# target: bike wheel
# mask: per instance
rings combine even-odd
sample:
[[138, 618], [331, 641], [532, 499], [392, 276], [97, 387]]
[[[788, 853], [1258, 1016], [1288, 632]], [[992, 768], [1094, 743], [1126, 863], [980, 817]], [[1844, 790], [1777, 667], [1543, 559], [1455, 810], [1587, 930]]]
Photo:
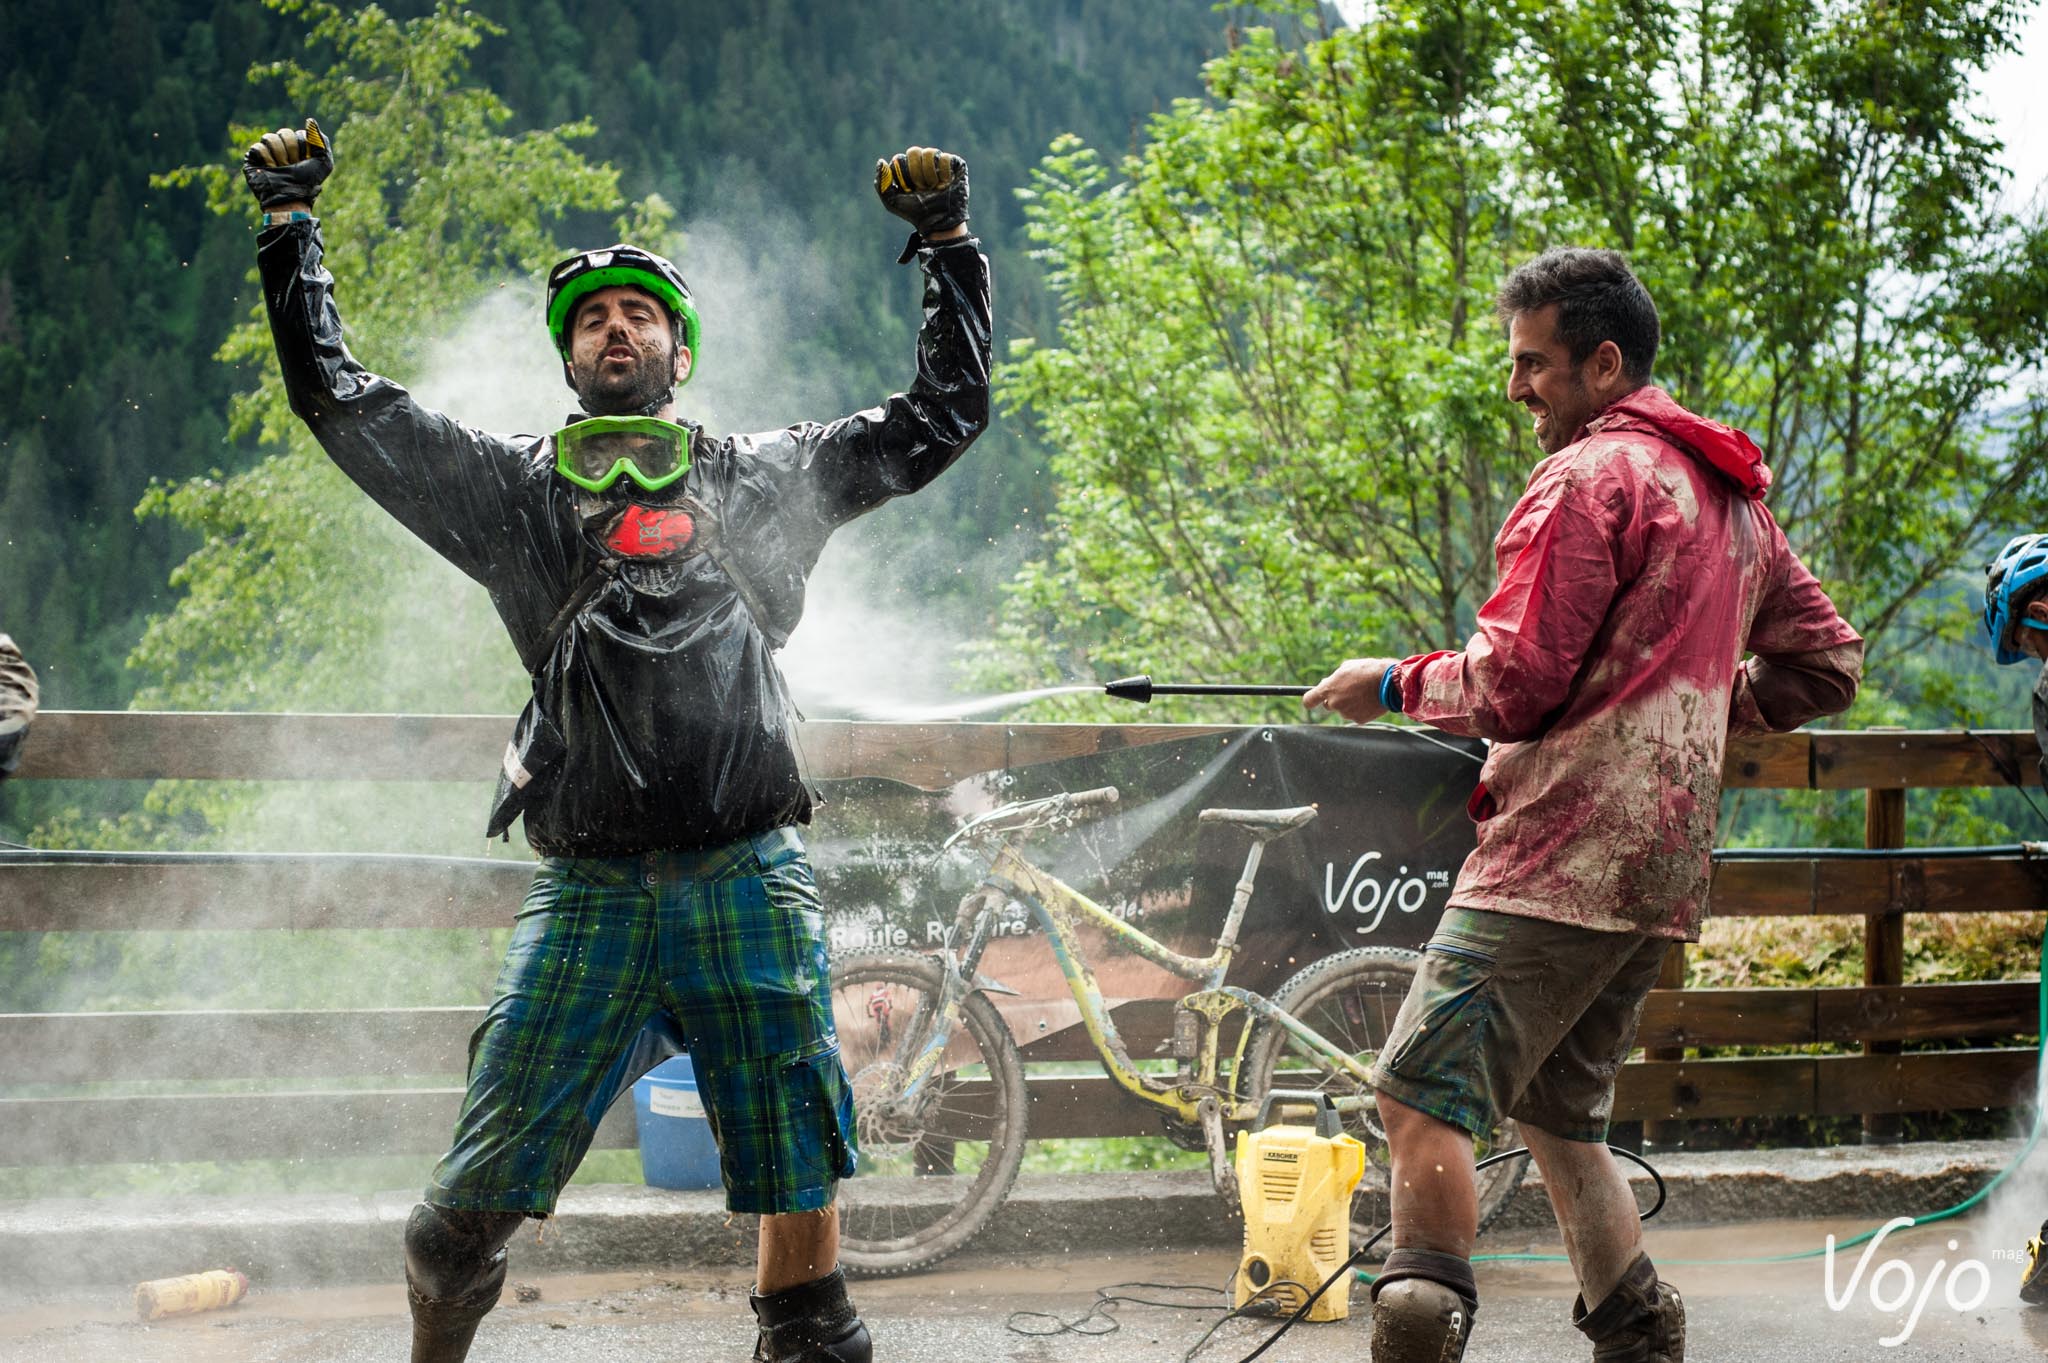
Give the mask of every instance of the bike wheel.
[[[1274, 1005], [1356, 1058], [1369, 1063], [1383, 1047], [1422, 958], [1418, 953], [1398, 948], [1368, 947], [1340, 952], [1313, 963], [1285, 981], [1272, 997]], [[1261, 1022], [1247, 1044], [1240, 1094], [1255, 1101], [1273, 1088], [1328, 1092], [1335, 1098], [1361, 1094], [1371, 1098], [1372, 1090], [1318, 1059], [1281, 1027]], [[1344, 1129], [1367, 1145], [1368, 1164], [1351, 1206], [1351, 1243], [1361, 1245], [1392, 1218], [1388, 1196], [1390, 1163], [1386, 1138], [1373, 1105], [1346, 1112]], [[1522, 1182], [1529, 1161], [1513, 1158], [1477, 1173], [1480, 1231], [1498, 1220]], [[1488, 1138], [1475, 1141], [1475, 1161], [1521, 1144], [1513, 1121], [1504, 1117]], [[1384, 1237], [1372, 1253], [1381, 1258], [1392, 1245]]]
[[833, 962], [832, 1007], [856, 1112], [858, 1173], [839, 1186], [840, 1264], [856, 1275], [887, 1276], [925, 1267], [961, 1248], [988, 1222], [1014, 1182], [1024, 1148], [1027, 1100], [1017, 1047], [995, 1006], [978, 993], [964, 1000], [962, 1024], [928, 1085], [929, 1098], [913, 1116], [886, 1110], [902, 1090], [905, 1066], [923, 1049], [941, 992], [943, 971], [930, 959], [896, 953], [862, 953]]

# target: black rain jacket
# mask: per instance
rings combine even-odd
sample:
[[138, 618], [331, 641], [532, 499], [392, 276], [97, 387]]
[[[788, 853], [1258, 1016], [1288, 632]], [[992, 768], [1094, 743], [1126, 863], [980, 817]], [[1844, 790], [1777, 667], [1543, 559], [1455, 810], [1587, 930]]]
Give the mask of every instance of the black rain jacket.
[[[367, 371], [348, 353], [315, 222], [268, 227], [257, 238], [261, 278], [290, 403], [341, 470], [412, 532], [486, 588], [535, 684], [509, 747], [489, 830], [497, 834], [523, 811], [529, 840], [543, 855], [614, 856], [714, 846], [808, 819], [813, 802], [800, 771], [793, 708], [772, 654], [800, 619], [806, 577], [837, 526], [934, 480], [988, 424], [991, 320], [987, 262], [971, 239], [922, 249], [923, 317], [911, 390], [849, 417], [754, 435], [712, 437], [695, 428], [684, 492], [714, 513], [724, 566], [701, 550], [666, 559], [611, 558], [579, 509], [577, 489], [556, 475], [550, 437], [491, 435], [419, 405], [402, 386]], [[557, 613], [605, 558], [613, 568], [544, 658], [534, 657]]]

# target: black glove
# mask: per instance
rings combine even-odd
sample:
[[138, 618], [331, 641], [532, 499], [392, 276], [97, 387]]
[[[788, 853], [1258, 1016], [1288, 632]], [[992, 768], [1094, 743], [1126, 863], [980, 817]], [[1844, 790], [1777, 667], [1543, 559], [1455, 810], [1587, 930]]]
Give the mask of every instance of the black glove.
[[922, 239], [965, 223], [968, 215], [968, 171], [961, 157], [932, 148], [912, 147], [890, 159], [876, 162], [876, 190], [886, 210], [912, 224], [915, 234], [901, 259], [907, 261]]
[[266, 134], [248, 149], [243, 160], [243, 174], [260, 207], [267, 211], [283, 204], [298, 202], [313, 203], [334, 166], [331, 148], [310, 116], [301, 130], [282, 128]]

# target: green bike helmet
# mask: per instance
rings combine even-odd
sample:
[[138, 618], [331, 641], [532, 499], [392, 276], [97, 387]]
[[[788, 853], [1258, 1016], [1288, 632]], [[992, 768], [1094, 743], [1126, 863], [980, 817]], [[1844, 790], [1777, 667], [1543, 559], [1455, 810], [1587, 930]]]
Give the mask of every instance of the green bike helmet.
[[673, 318], [680, 341], [694, 357], [698, 352], [700, 325], [688, 285], [671, 261], [623, 242], [603, 249], [580, 252], [558, 263], [548, 274], [546, 324], [559, 353], [566, 361], [569, 355], [568, 323], [578, 301], [599, 289], [622, 285], [640, 288], [661, 301]]

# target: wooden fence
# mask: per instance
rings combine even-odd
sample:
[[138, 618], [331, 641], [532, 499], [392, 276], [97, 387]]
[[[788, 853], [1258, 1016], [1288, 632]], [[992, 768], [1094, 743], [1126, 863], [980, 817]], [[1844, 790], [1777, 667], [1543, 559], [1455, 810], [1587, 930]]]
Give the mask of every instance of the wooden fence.
[[[1725, 864], [1716, 871], [1715, 916], [1851, 915], [1865, 920], [1866, 968], [1863, 986], [1807, 989], [1684, 989], [1682, 948], [1646, 1006], [1639, 1040], [1647, 1057], [1623, 1069], [1615, 1113], [1669, 1139], [1685, 1119], [1788, 1114], [1862, 1115], [1871, 1138], [1888, 1138], [1901, 1112], [2010, 1106], [2031, 1101], [2036, 1019], [2036, 985], [2030, 981], [1905, 985], [1902, 978], [1905, 915], [2048, 909], [2048, 868], [2016, 855], [1846, 860], [1809, 857]], [[0, 1098], [0, 1164], [21, 1165], [439, 1152], [453, 1124], [458, 1087], [394, 1087], [403, 1077], [457, 1072], [480, 1007], [357, 1010], [210, 1010], [60, 1014], [0, 1013], [0, 1084], [18, 1086], [125, 1080], [284, 1080], [285, 1091]], [[79, 854], [0, 855], [0, 932], [389, 927], [503, 927], [531, 872], [514, 861], [338, 855]], [[494, 769], [509, 725], [502, 717], [324, 716], [55, 712], [40, 717], [20, 778], [468, 781]], [[1731, 744], [1725, 775], [1730, 787], [1866, 790], [1868, 846], [1902, 844], [1906, 789], [2038, 782], [2032, 734], [1858, 731], [1782, 734]], [[811, 724], [804, 741], [815, 778], [880, 777], [935, 791], [973, 774], [1217, 731], [1212, 725]], [[1154, 1117], [1115, 1101], [1104, 1077], [1033, 1076], [1034, 1136], [1150, 1135]], [[1861, 1053], [1685, 1060], [1684, 1048], [1805, 1044], [1854, 1043]], [[1128, 1004], [1117, 1016], [1137, 1055], [1168, 1035], [1170, 1004]], [[1029, 1060], [1085, 1059], [1084, 1039], [1069, 1030], [1026, 1048]], [[599, 1131], [600, 1147], [632, 1143], [623, 1103]], [[1934, 1039], [1968, 1043], [1958, 1049], [1904, 1053], [1901, 1043]], [[91, 1074], [77, 1073], [77, 1055], [94, 1056]], [[377, 1085], [335, 1088], [337, 1075]]]

